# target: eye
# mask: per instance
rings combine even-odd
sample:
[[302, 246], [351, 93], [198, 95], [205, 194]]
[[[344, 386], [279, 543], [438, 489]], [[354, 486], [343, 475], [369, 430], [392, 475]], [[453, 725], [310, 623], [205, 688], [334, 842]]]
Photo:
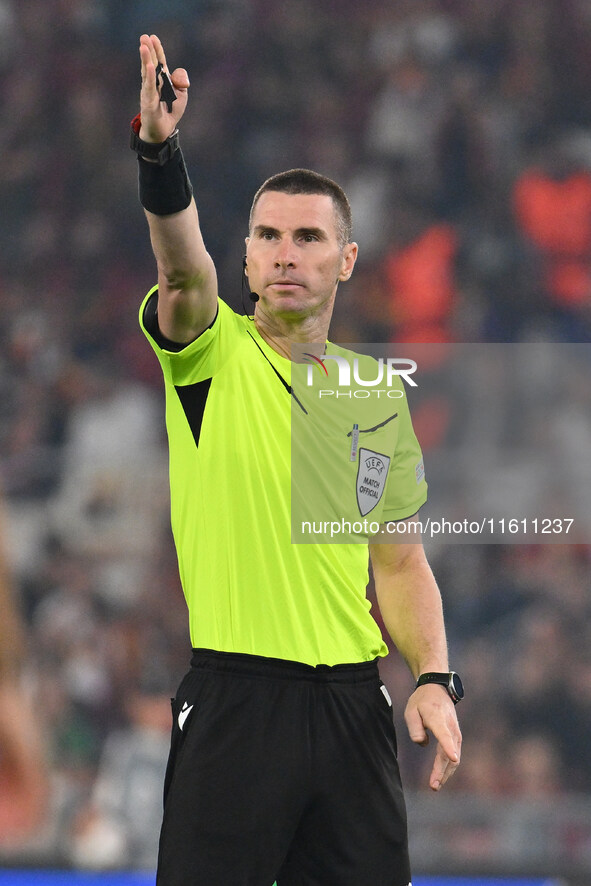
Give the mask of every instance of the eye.
[[304, 233], [302, 236], [303, 241], [307, 243], [318, 242], [318, 238], [315, 234], [309, 233]]
[[274, 237], [274, 233], [272, 231], [268, 230], [266, 231], [262, 231], [260, 235], [261, 239], [266, 241], [270, 241], [275, 238]]

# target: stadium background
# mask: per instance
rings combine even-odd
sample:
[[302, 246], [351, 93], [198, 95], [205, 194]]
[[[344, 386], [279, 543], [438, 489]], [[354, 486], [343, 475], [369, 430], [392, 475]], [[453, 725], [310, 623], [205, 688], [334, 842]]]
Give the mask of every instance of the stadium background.
[[[0, 100], [2, 107], [0, 183], [0, 476], [6, 502], [5, 539], [28, 637], [25, 684], [42, 724], [51, 771], [51, 811], [36, 832], [23, 841], [0, 834], [1, 867], [153, 868], [171, 694], [188, 661], [186, 621], [169, 531], [162, 393], [158, 366], [137, 329], [137, 304], [155, 278], [147, 231], [137, 199], [135, 162], [127, 146], [129, 119], [137, 112], [139, 33], [158, 32], [172, 64], [186, 66], [193, 84], [181, 134], [208, 244], [219, 268], [222, 295], [239, 309], [242, 244], [251, 194], [268, 174], [295, 165], [309, 166], [340, 180], [351, 197], [361, 253], [355, 276], [339, 294], [331, 338], [337, 341], [588, 342], [591, 313], [591, 4], [588, 0], [291, 0], [166, 0], [0, 0]], [[425, 791], [429, 754], [410, 746], [399, 728], [402, 766], [409, 799], [414, 865], [418, 873], [552, 875], [585, 885], [591, 877], [591, 647], [590, 546], [438, 545], [429, 552], [444, 595], [452, 655], [469, 689], [461, 713], [466, 746], [462, 767], [440, 797]], [[394, 653], [383, 670], [397, 709], [402, 710], [411, 679]], [[446, 410], [436, 408], [420, 425], [428, 465], [429, 440], [442, 433]], [[591, 432], [589, 415], [575, 430], [583, 445]]]

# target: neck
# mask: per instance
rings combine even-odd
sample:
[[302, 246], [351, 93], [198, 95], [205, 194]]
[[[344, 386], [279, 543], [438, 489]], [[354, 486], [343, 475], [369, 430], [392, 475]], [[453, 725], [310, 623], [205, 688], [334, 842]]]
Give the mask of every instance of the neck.
[[323, 348], [327, 339], [332, 309], [324, 314], [315, 316], [308, 315], [300, 319], [287, 318], [270, 315], [257, 304], [254, 316], [255, 325], [262, 338], [279, 354], [287, 359], [291, 359], [291, 343], [317, 343]]

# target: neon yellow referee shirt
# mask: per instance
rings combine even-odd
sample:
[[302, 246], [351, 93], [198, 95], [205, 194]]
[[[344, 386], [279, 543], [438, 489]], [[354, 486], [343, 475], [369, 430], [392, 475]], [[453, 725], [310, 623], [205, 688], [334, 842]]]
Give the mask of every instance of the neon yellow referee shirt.
[[[192, 646], [303, 662], [313, 666], [366, 661], [388, 654], [379, 629], [371, 615], [366, 593], [368, 578], [368, 552], [367, 543], [293, 543], [291, 529], [292, 363], [275, 352], [258, 333], [252, 319], [237, 314], [219, 299], [216, 321], [196, 340], [176, 351], [159, 345], [155, 310], [157, 287], [147, 294], [140, 310], [140, 323], [160, 362], [164, 374], [170, 462], [171, 517], [181, 581], [188, 608]], [[358, 457], [369, 452], [382, 456], [382, 475], [378, 482], [379, 502], [366, 517], [384, 521], [412, 516], [426, 499], [426, 482], [416, 469], [421, 457], [404, 398], [396, 401], [397, 419], [387, 423], [389, 437], [360, 436]], [[341, 443], [354, 486], [345, 497], [358, 516], [372, 504], [365, 466], [351, 460], [351, 440]], [[301, 412], [303, 422], [311, 414], [312, 388], [292, 407]]]

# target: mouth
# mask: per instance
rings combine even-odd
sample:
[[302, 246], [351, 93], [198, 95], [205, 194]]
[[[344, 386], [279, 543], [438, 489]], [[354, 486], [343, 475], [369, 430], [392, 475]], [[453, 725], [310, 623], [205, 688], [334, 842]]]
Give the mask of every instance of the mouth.
[[289, 279], [283, 279], [281, 280], [276, 280], [269, 284], [273, 288], [281, 290], [286, 290], [290, 291], [302, 287], [302, 284], [296, 281]]

